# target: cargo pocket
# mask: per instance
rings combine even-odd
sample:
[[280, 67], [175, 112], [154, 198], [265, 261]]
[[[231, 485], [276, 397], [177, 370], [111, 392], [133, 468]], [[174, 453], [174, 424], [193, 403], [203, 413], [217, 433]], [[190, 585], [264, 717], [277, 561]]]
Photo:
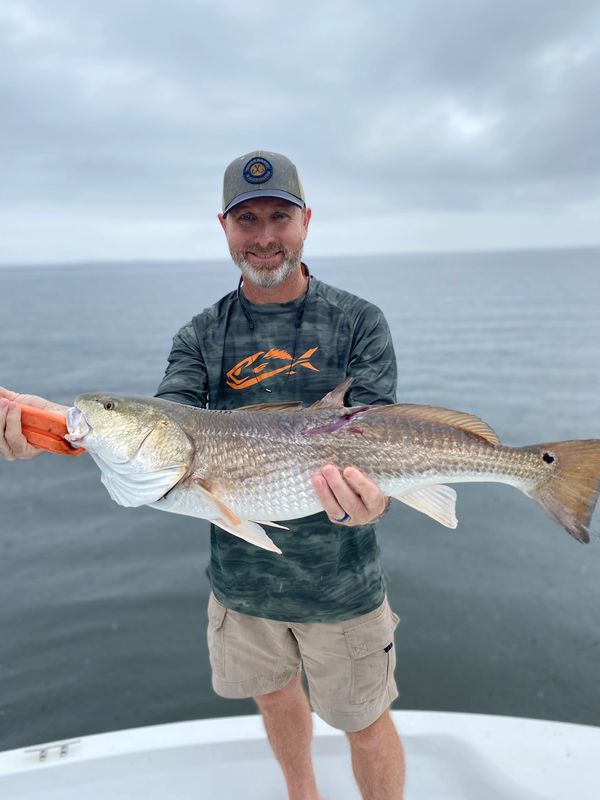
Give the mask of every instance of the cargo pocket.
[[356, 705], [374, 702], [386, 692], [388, 683], [392, 677], [395, 664], [394, 641], [394, 631], [399, 621], [399, 617], [393, 613], [385, 601], [381, 612], [377, 617], [367, 620], [344, 632], [350, 654], [351, 666], [350, 703]]
[[227, 612], [227, 608], [220, 604], [211, 593], [209, 598], [208, 611], [208, 617], [207, 640], [209, 653], [209, 657], [213, 673], [219, 677], [224, 678], [225, 672], [225, 655], [224, 624]]

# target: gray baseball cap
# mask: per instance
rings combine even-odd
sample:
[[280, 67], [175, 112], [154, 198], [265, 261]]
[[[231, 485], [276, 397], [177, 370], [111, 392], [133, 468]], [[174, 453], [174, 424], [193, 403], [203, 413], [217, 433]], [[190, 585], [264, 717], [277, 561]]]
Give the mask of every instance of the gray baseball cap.
[[226, 215], [234, 206], [247, 200], [259, 197], [272, 197], [284, 199], [301, 207], [305, 207], [304, 193], [295, 165], [284, 155], [266, 151], [254, 151], [233, 160], [225, 170], [223, 186], [223, 214]]

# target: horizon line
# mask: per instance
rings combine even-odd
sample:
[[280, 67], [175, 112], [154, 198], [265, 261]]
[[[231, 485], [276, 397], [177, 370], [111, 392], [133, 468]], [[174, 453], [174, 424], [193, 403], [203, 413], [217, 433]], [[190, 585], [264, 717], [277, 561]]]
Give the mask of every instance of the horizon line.
[[[315, 254], [304, 260], [329, 260], [369, 258], [418, 257], [433, 255], [463, 255], [547, 252], [588, 251], [600, 250], [600, 243], [576, 245], [544, 246], [537, 245], [495, 248], [480, 247], [452, 249], [409, 250], [374, 253], [346, 253], [321, 255]], [[212, 258], [174, 255], [160, 258], [146, 257], [85, 257], [74, 260], [62, 261], [53, 260], [45, 261], [0, 261], [0, 268], [23, 267], [43, 267], [88, 266], [148, 264], [166, 264], [231, 263], [231, 258], [219, 257]]]

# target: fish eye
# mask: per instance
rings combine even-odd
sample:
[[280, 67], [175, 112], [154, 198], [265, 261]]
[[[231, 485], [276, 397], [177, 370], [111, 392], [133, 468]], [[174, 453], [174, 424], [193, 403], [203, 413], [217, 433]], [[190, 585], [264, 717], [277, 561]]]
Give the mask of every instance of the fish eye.
[[114, 409], [116, 404], [112, 401], [107, 401], [103, 403], [103, 405], [104, 409], [109, 411]]

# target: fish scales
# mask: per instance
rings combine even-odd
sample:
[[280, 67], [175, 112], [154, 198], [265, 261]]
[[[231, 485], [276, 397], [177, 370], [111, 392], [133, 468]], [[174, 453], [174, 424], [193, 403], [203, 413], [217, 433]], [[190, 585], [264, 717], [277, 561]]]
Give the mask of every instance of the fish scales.
[[[389, 493], [395, 493], [403, 487], [473, 480], [473, 475], [479, 474], [479, 479], [497, 480], [500, 475], [512, 484], [527, 474], [522, 458], [515, 458], [514, 449], [494, 447], [471, 434], [460, 431], [449, 434], [443, 427], [432, 423], [392, 420], [383, 415], [363, 415], [357, 425], [363, 432], [349, 431], [343, 428], [337, 432], [308, 435], [306, 431], [333, 421], [339, 414], [328, 412], [281, 412], [275, 421], [269, 412], [245, 413], [243, 421], [237, 412], [215, 418], [210, 435], [218, 444], [205, 451], [197, 466], [198, 472], [211, 479], [211, 483], [225, 502], [247, 513], [259, 506], [275, 519], [292, 518], [292, 512], [301, 517], [319, 510], [309, 478], [324, 464], [331, 463], [341, 469], [351, 465], [363, 471]], [[191, 435], [207, 436], [205, 423], [201, 422]], [[248, 463], [253, 465], [253, 472], [249, 474]]]

